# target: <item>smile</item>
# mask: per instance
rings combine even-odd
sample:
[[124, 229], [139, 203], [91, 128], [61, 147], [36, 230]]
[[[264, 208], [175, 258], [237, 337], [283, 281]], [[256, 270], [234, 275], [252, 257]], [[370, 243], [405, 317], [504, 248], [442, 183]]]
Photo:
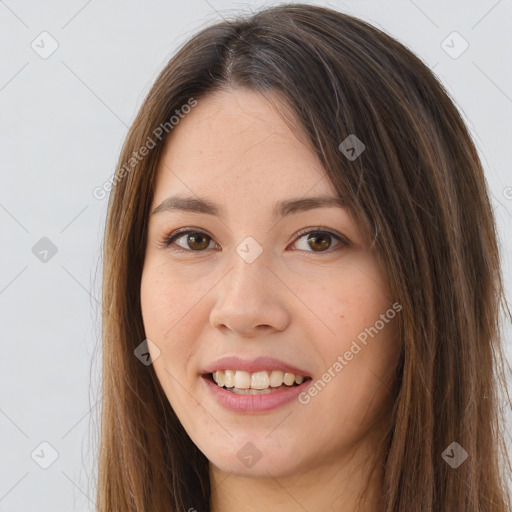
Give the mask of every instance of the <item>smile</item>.
[[206, 386], [208, 391], [219, 404], [230, 411], [247, 413], [265, 412], [276, 409], [289, 403], [308, 387], [312, 379], [288, 372], [278, 371], [260, 371], [252, 373], [238, 370], [219, 370], [215, 372], [203, 375], [202, 379]]
[[256, 391], [263, 392], [272, 392], [272, 388], [278, 388], [289, 387], [300, 384], [304, 381], [305, 377], [300, 375], [295, 375], [294, 373], [276, 370], [272, 371], [260, 371], [251, 373], [241, 370], [219, 370], [212, 373], [213, 380], [220, 386], [235, 392], [251, 394], [257, 394]]

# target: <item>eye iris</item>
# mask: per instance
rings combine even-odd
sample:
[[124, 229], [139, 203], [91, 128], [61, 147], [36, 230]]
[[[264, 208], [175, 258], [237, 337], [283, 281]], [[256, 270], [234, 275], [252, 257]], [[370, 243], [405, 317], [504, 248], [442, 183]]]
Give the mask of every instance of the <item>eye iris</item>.
[[[200, 249], [204, 249], [208, 247], [209, 243], [206, 236], [202, 234], [198, 233], [196, 234], [189, 234], [187, 238], [188, 243], [191, 248]], [[197, 243], [198, 239], [199, 241], [199, 247], [194, 247], [193, 243], [194, 244]]]
[[[311, 234], [308, 238], [308, 243], [310, 243], [310, 246], [314, 251], [321, 251], [321, 250], [329, 248], [330, 244], [329, 240], [327, 239], [330, 239], [330, 235], [326, 233], [313, 233], [315, 234]], [[311, 244], [311, 240], [314, 240], [314, 245], [318, 245], [319, 249], [317, 249], [312, 245]], [[321, 240], [318, 243], [317, 240]]]

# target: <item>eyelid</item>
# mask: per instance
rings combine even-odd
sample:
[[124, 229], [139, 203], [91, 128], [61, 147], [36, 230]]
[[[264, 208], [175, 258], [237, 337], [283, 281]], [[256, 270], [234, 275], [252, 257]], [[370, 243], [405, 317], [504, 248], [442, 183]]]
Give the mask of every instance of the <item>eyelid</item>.
[[334, 248], [330, 247], [327, 251], [302, 251], [308, 256], [314, 257], [318, 255], [326, 254], [330, 254], [343, 247], [348, 247], [350, 243], [349, 239], [345, 236], [337, 232], [330, 229], [319, 226], [310, 227], [304, 228], [300, 230], [295, 234], [293, 239], [292, 244], [294, 244], [299, 240], [306, 234], [325, 233], [329, 235], [333, 238], [337, 240], [338, 244]]
[[[197, 233], [202, 234], [214, 241], [213, 237], [212, 237], [206, 232], [199, 228], [196, 228], [192, 226], [181, 228], [174, 231], [170, 234], [165, 236], [161, 243], [159, 243], [159, 248], [169, 249], [172, 243], [177, 239], [186, 234], [193, 233]], [[202, 251], [195, 251], [188, 249], [184, 249], [179, 247], [173, 250], [180, 252], [204, 252]]]
[[[350, 243], [349, 239], [345, 236], [330, 229], [319, 226], [311, 226], [302, 229], [295, 233], [292, 241], [292, 245], [306, 234], [323, 233], [327, 233], [338, 241], [340, 246], [345, 247], [351, 244]], [[189, 227], [180, 228], [165, 236], [163, 240], [159, 245], [160, 248], [169, 249], [175, 240], [186, 234], [193, 233], [198, 233], [207, 236], [210, 240], [216, 244], [214, 238], [205, 231], [200, 228], [196, 228], [192, 226], [187, 226]], [[205, 252], [205, 250], [197, 251], [190, 249], [184, 249], [181, 247], [177, 246], [177, 248], [173, 248], [174, 251], [179, 252], [198, 253]], [[328, 254], [333, 252], [330, 247], [327, 251], [311, 251], [312, 255], [321, 254]], [[304, 251], [302, 252], [310, 253], [310, 251]]]

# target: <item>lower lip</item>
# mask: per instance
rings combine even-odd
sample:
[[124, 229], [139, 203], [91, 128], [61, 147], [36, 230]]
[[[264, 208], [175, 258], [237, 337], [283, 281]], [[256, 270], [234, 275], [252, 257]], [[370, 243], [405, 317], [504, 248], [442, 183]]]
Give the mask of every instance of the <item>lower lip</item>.
[[206, 376], [202, 376], [202, 380], [204, 381], [207, 388], [221, 406], [231, 411], [244, 413], [251, 412], [264, 412], [276, 409], [296, 399], [309, 385], [313, 379], [307, 379], [299, 385], [270, 393], [258, 395], [248, 395], [236, 394], [220, 387]]

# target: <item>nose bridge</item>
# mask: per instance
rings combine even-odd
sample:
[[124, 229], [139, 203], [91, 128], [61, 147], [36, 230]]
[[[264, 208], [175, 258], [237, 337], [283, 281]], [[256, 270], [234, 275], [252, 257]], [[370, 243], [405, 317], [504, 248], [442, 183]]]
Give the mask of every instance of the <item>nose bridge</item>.
[[260, 325], [269, 326], [279, 330], [283, 329], [288, 321], [288, 313], [278, 294], [275, 294], [276, 280], [268, 267], [269, 263], [268, 255], [262, 251], [256, 255], [255, 251], [256, 247], [250, 240], [240, 243], [229, 262], [231, 268], [219, 284], [219, 290], [216, 301], [210, 316], [211, 325], [218, 326], [223, 325], [239, 333], [250, 335], [251, 330]]
[[267, 293], [266, 286], [270, 277], [272, 274], [268, 267], [269, 261], [267, 252], [264, 252], [262, 247], [258, 243], [258, 249], [252, 241], [244, 241], [237, 246], [231, 260], [232, 269], [227, 278], [226, 288], [225, 292], [234, 299], [243, 297], [247, 304], [261, 300], [259, 295]]

